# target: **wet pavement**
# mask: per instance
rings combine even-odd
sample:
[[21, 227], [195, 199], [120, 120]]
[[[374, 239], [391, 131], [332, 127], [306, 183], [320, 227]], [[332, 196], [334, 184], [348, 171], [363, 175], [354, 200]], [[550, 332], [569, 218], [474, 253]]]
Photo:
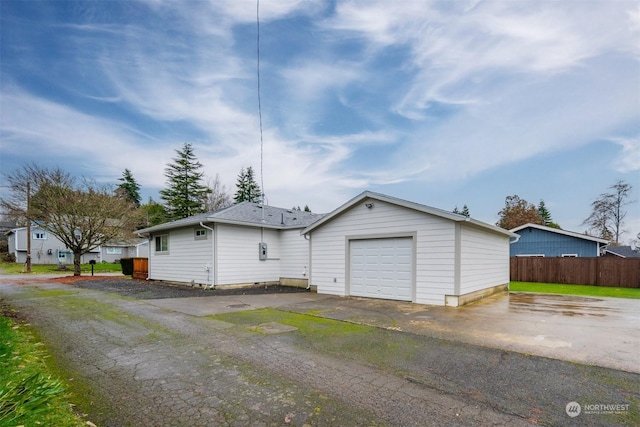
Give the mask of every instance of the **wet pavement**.
[[[467, 307], [449, 308], [305, 293], [274, 295], [238, 295], [201, 298], [134, 299], [111, 293], [46, 282], [17, 285], [5, 280], [0, 283], [0, 297], [24, 314], [85, 396], [77, 405], [99, 426], [176, 425], [282, 426], [440, 425], [632, 425], [637, 424], [640, 376], [635, 373], [565, 362], [531, 355], [551, 350], [571, 361], [592, 352], [584, 334], [571, 335], [581, 325], [591, 334], [617, 333], [608, 344], [623, 343], [610, 349], [613, 354], [623, 354], [629, 346], [637, 350], [638, 319], [629, 300], [575, 300], [524, 294], [496, 297]], [[274, 321], [244, 324], [209, 316], [216, 313], [259, 314], [262, 307], [310, 315], [309, 320], [324, 318], [349, 321], [335, 330], [344, 331], [311, 340], [295, 327]], [[600, 404], [621, 404], [625, 410], [614, 414], [588, 414], [586, 410]], [[573, 401], [581, 402], [586, 413], [574, 418], [567, 415], [566, 405]], [[615, 355], [607, 364], [637, 364], [637, 358]], [[631, 342], [623, 342], [627, 333]]]
[[594, 298], [565, 295], [516, 293], [497, 295], [471, 305], [456, 308], [421, 305], [410, 303], [351, 297], [346, 298], [312, 293], [296, 293], [281, 295], [239, 295], [214, 298], [181, 298], [146, 301], [158, 307], [196, 316], [205, 316], [233, 311], [271, 307], [301, 313], [311, 313], [318, 316], [429, 336], [593, 365], [640, 373], [640, 301], [615, 298]]

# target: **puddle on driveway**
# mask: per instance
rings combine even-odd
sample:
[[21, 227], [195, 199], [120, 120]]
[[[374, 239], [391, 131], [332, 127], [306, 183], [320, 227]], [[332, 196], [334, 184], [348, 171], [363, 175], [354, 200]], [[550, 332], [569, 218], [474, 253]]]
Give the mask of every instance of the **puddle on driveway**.
[[509, 294], [509, 310], [521, 312], [542, 313], [554, 314], [571, 317], [587, 316], [592, 317], [604, 317], [619, 311], [615, 309], [598, 305], [603, 299], [566, 295], [560, 295], [520, 293]]

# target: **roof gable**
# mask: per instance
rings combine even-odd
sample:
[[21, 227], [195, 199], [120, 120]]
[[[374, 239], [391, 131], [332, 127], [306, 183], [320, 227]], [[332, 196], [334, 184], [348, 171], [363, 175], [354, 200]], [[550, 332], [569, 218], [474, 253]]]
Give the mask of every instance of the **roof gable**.
[[538, 224], [528, 223], [521, 226], [513, 228], [509, 231], [516, 233], [528, 228], [532, 228], [552, 233], [568, 236], [585, 240], [597, 242], [601, 244], [607, 244], [610, 242], [607, 240], [575, 232], [553, 228]]
[[382, 201], [394, 205], [443, 218], [456, 222], [462, 222], [466, 223], [501, 234], [511, 237], [516, 237], [516, 234], [496, 226], [485, 223], [462, 215], [436, 208], [412, 202], [378, 193], [367, 191], [364, 192], [353, 198], [341, 206], [304, 229], [302, 233], [306, 234], [320, 227], [346, 212], [366, 199]]

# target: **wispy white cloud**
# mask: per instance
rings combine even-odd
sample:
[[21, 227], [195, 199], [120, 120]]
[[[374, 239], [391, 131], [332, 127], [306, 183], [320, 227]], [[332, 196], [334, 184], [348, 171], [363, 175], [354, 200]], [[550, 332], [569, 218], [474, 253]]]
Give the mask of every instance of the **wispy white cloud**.
[[[262, 47], [262, 101], [265, 185], [270, 202], [287, 206], [289, 200], [316, 200], [314, 208], [326, 211], [363, 188], [401, 183], [408, 186], [432, 182], [459, 181], [500, 166], [601, 141], [615, 141], [622, 153], [612, 168], [622, 172], [637, 170], [639, 100], [640, 12], [635, 1], [455, 1], [352, 1], [264, 0], [260, 4]], [[110, 180], [128, 166], [143, 185], [160, 189], [164, 184], [163, 168], [183, 142], [192, 142], [208, 176], [218, 173], [230, 189], [241, 167], [260, 167], [260, 133], [257, 105], [256, 56], [256, 4], [254, 0], [197, 1], [153, 0], [142, 2], [74, 2], [83, 9], [82, 18], [36, 26], [55, 30], [57, 58], [34, 58], [36, 46], [26, 35], [11, 46], [21, 50], [18, 63], [3, 63], [1, 132], [4, 155], [27, 143], [54, 159], [56, 149]], [[18, 73], [23, 71], [38, 81], [31, 88]], [[145, 159], [134, 167], [123, 163], [123, 152], [127, 159]]]

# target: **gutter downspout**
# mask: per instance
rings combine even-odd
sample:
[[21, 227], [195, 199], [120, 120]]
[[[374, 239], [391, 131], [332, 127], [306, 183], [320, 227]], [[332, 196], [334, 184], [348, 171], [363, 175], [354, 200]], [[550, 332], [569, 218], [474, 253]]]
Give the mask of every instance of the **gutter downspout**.
[[308, 275], [307, 279], [308, 283], [307, 287], [304, 289], [309, 290], [310, 290], [311, 283], [312, 259], [312, 253], [311, 236], [308, 234], [303, 234], [303, 237], [309, 242], [308, 245], [308, 263], [309, 267], [307, 271], [308, 271]]
[[201, 220], [200, 225], [204, 228], [210, 230], [212, 235], [211, 242], [212, 240], [212, 252], [211, 275], [211, 284], [210, 289], [215, 289], [216, 283], [215, 284], [216, 279], [216, 275], [215, 273], [216, 269], [215, 262], [215, 231], [213, 228], [206, 226]]

